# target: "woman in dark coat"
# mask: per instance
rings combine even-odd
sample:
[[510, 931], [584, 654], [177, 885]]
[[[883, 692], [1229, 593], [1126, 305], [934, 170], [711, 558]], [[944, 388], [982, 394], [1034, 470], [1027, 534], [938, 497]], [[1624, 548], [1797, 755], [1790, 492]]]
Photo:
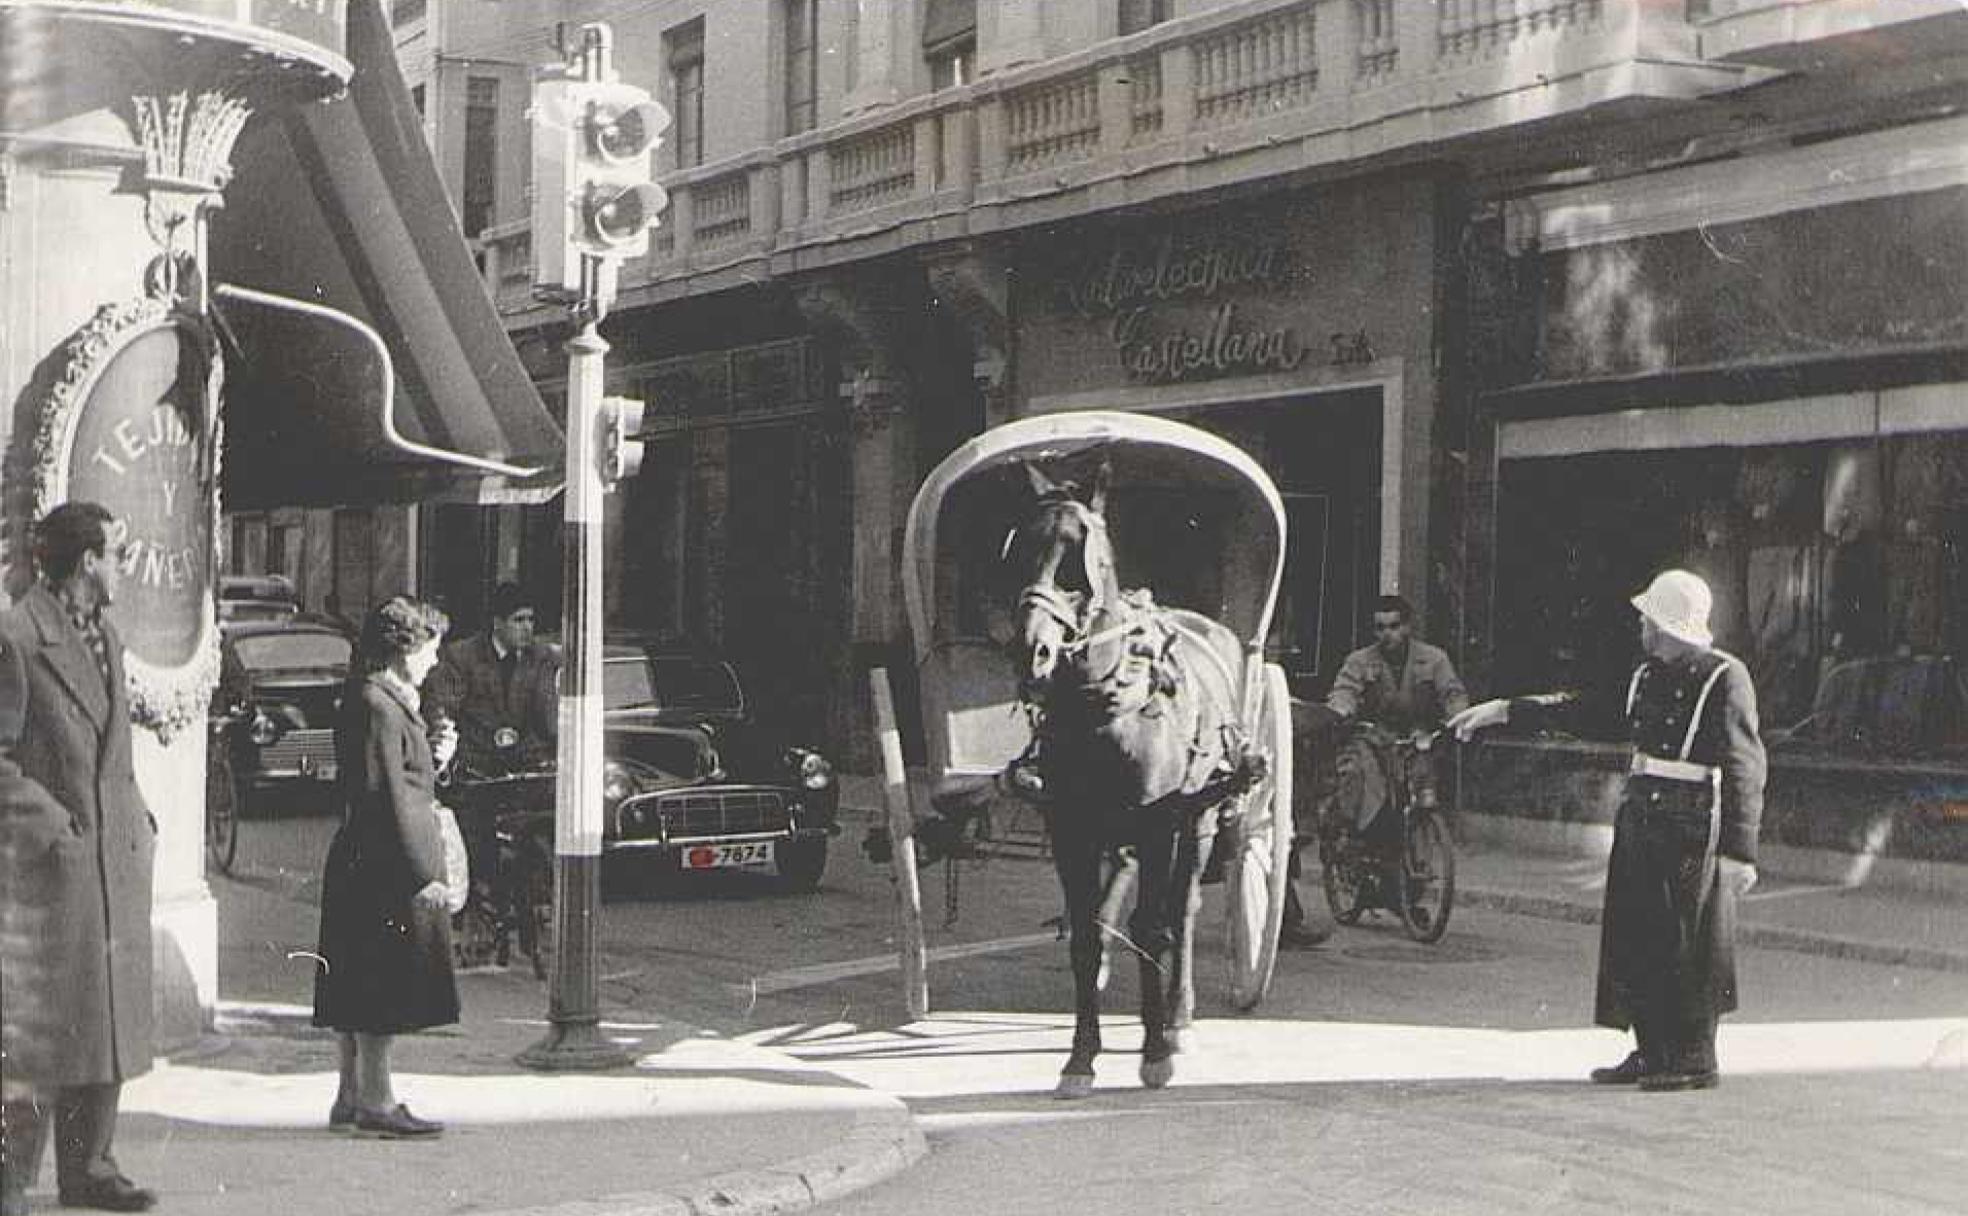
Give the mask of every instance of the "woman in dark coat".
[[434, 813], [435, 772], [455, 745], [455, 735], [438, 741], [444, 755], [434, 755], [419, 708], [418, 688], [434, 663], [447, 620], [434, 607], [396, 596], [373, 609], [365, 622], [356, 662], [341, 708], [335, 736], [345, 819], [330, 848], [324, 878], [314, 1024], [341, 1032], [340, 1084], [330, 1117], [330, 1128], [392, 1138], [436, 1136], [442, 1125], [415, 1117], [394, 1095], [388, 1055], [394, 1035], [457, 1022], [459, 1013], [446, 900], [444, 848]]

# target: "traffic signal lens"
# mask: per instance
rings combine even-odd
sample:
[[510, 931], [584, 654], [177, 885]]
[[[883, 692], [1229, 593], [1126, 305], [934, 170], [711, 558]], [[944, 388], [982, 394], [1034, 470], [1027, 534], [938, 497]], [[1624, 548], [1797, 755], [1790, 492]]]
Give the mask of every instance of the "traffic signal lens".
[[613, 246], [633, 241], [650, 227], [668, 203], [667, 192], [653, 182], [624, 186], [594, 186], [589, 209], [589, 227], [594, 238], [604, 244]]
[[611, 109], [598, 104], [590, 111], [589, 128], [595, 152], [609, 161], [622, 162], [646, 156], [672, 121], [667, 110], [653, 102], [641, 102], [618, 109]]

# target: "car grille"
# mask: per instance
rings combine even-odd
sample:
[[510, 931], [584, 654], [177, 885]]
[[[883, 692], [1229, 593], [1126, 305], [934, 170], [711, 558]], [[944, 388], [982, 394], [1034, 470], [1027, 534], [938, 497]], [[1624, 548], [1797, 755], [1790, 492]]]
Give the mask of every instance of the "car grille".
[[714, 791], [694, 790], [667, 792], [630, 800], [621, 810], [621, 834], [625, 839], [653, 838], [666, 833], [672, 839], [695, 839], [788, 831], [790, 824], [790, 812], [786, 796], [778, 790], [760, 789]]
[[334, 773], [336, 757], [333, 729], [298, 729], [288, 731], [271, 744], [260, 749], [259, 766], [262, 772], [272, 775], [286, 775], [304, 773], [328, 776]]

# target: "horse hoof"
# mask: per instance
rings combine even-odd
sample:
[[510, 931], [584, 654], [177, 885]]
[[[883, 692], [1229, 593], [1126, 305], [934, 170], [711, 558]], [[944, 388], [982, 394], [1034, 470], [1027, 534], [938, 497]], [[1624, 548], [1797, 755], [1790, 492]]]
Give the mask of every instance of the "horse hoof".
[[1154, 1061], [1143, 1060], [1140, 1070], [1141, 1079], [1145, 1087], [1152, 1089], [1159, 1089], [1168, 1085], [1175, 1072], [1174, 1059], [1170, 1058]]
[[1054, 1091], [1055, 1098], [1062, 1100], [1076, 1100], [1086, 1098], [1092, 1094], [1094, 1086], [1094, 1077], [1089, 1074], [1062, 1074]]

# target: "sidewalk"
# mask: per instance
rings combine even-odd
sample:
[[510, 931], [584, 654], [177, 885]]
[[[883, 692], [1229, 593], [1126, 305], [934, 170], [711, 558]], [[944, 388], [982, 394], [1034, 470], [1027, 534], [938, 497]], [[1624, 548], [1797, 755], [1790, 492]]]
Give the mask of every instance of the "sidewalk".
[[[1801, 874], [1839, 868], [1816, 864], [1786, 871], [1803, 860], [1801, 850], [1770, 849], [1761, 868], [1760, 882], [1741, 907], [1738, 934], [1742, 944], [1873, 962], [1968, 973], [1968, 902], [1877, 882], [1823, 882]], [[1516, 914], [1591, 923], [1599, 920], [1609, 833], [1573, 833], [1572, 838], [1600, 842], [1571, 848], [1539, 847], [1524, 842], [1526, 822], [1469, 814], [1457, 825], [1457, 901], [1465, 906], [1487, 907]], [[882, 821], [882, 788], [874, 778], [848, 776], [843, 783], [844, 806], [870, 823]], [[914, 803], [918, 816], [929, 806], [921, 773], [911, 772]], [[1316, 851], [1308, 851], [1307, 887], [1314, 907], [1323, 906], [1316, 890]], [[1866, 868], [1852, 865], [1848, 872], [1863, 876]]]
[[[926, 1148], [904, 1104], [778, 1052], [730, 1041], [653, 1014], [612, 1010], [604, 1029], [630, 1047], [636, 1066], [611, 1073], [542, 1075], [518, 1067], [512, 1057], [544, 1034], [539, 984], [529, 974], [477, 971], [459, 977], [465, 1021], [456, 1028], [398, 1039], [393, 1057], [398, 1093], [418, 1114], [447, 1122], [446, 1135], [426, 1143], [356, 1139], [324, 1130], [337, 1070], [335, 1038], [308, 1025], [309, 960], [288, 953], [312, 948], [317, 912], [271, 882], [221, 882], [221, 1005], [217, 1034], [126, 1087], [116, 1152], [127, 1174], [160, 1193], [159, 1211], [216, 1216], [341, 1216], [345, 1213], [495, 1213], [499, 1216], [724, 1216], [800, 1210], [876, 1183], [904, 1169]], [[52, 1165], [45, 1163], [33, 1210], [54, 1212]]]

